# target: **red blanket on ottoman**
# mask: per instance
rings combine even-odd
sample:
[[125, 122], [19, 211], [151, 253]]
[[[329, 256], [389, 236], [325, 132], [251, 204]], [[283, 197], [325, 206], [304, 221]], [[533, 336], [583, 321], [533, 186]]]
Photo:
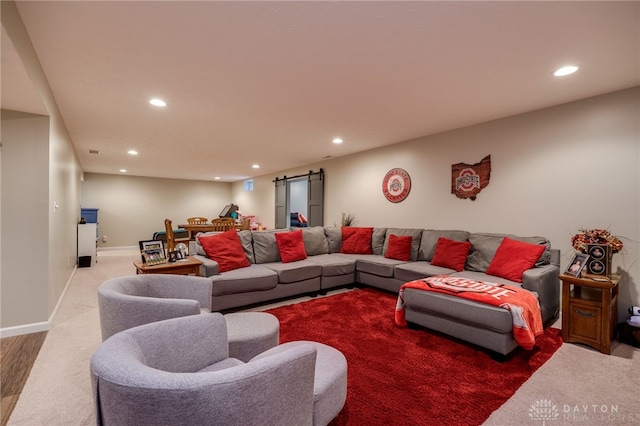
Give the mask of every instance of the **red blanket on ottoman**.
[[535, 344], [535, 338], [543, 333], [542, 319], [538, 300], [534, 294], [526, 290], [516, 287], [503, 284], [488, 283], [462, 278], [446, 276], [437, 276], [413, 281], [403, 284], [399, 292], [395, 315], [395, 323], [401, 326], [406, 326], [403, 296], [405, 287], [440, 293], [501, 307], [510, 311], [512, 315], [514, 339], [520, 346], [528, 350], [532, 349]]

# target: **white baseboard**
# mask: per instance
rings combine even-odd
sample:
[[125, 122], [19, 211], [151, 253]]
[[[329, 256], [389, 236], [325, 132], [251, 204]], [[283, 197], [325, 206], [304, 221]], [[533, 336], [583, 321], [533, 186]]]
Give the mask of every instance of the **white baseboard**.
[[117, 246], [113, 247], [98, 247], [98, 251], [106, 251], [125, 250], [139, 250], [139, 247], [137, 246]]
[[29, 324], [11, 327], [4, 328], [0, 329], [0, 338], [10, 337], [20, 335], [35, 333], [39, 332], [48, 331], [50, 326], [49, 322], [41, 322], [39, 323]]

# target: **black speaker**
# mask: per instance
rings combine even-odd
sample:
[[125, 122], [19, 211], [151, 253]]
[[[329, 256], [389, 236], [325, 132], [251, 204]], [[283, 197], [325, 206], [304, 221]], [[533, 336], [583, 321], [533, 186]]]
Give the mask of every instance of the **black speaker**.
[[605, 244], [587, 244], [587, 253], [589, 257], [585, 268], [584, 275], [588, 277], [603, 278], [611, 278], [611, 272], [612, 251], [610, 246]]

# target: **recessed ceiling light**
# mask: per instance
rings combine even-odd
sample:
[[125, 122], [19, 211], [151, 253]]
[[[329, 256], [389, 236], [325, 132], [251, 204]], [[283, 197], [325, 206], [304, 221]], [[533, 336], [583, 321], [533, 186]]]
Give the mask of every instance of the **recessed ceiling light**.
[[342, 144], [343, 142], [344, 141], [340, 138], [334, 138], [332, 142], [335, 144]]
[[160, 99], [156, 98], [149, 100], [149, 103], [155, 106], [161, 107], [165, 107], [167, 105], [166, 102]]
[[259, 167], [261, 166], [257, 164], [253, 164], [252, 167], [252, 168], [257, 169], [261, 168]]
[[135, 150], [129, 150], [128, 153], [130, 155], [138, 155], [138, 152]]
[[579, 69], [579, 67], [571, 65], [572, 66], [565, 66], [559, 69], [554, 72], [554, 76], [558, 76], [557, 77], [569, 75], [575, 72]]
[[120, 169], [119, 171], [122, 173], [126, 173], [128, 171], [125, 169]]
[[219, 176], [215, 176], [214, 178], [215, 180], [219, 180], [222, 178]]

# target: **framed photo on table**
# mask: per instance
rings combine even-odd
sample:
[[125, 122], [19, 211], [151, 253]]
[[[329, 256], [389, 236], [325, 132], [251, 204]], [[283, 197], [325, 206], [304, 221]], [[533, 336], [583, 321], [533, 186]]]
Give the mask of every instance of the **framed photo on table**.
[[165, 253], [163, 241], [157, 240], [153, 240], [149, 241], [139, 241], [139, 245], [141, 253], [142, 262], [148, 264], [159, 264], [166, 263], [167, 261]]
[[589, 255], [581, 253], [575, 253], [568, 266], [564, 273], [575, 277], [580, 277], [582, 271], [586, 265], [589, 258]]

